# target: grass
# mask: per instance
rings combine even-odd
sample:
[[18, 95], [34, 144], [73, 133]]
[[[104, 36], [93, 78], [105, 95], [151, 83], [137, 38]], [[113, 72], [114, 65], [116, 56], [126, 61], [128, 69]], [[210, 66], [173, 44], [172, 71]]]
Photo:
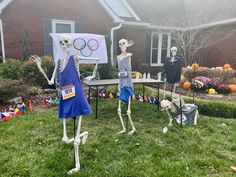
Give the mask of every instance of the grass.
[[[213, 118], [201, 116], [197, 127], [191, 126], [185, 126], [182, 128], [176, 124], [170, 128], [167, 134], [162, 134], [162, 129], [168, 122], [166, 112], [157, 111], [155, 105], [145, 104], [135, 101], [132, 106], [132, 115], [137, 131], [136, 135], [130, 136], [126, 134], [120, 135], [115, 134], [122, 129], [116, 112], [117, 105], [115, 100], [103, 100], [99, 102], [99, 110], [98, 119], [94, 119], [94, 115], [84, 117], [82, 123], [82, 131], [89, 130], [89, 135], [87, 143], [80, 148], [81, 167], [81, 171], [71, 176], [90, 177], [153, 177], [157, 176], [168, 177], [218, 177], [226, 176], [231, 177], [236, 175], [229, 167], [236, 164], [236, 119]], [[0, 122], [0, 177], [62, 177], [67, 176], [67, 171], [74, 167], [73, 152], [73, 144], [66, 144], [61, 141], [62, 135], [62, 121], [57, 119], [57, 107], [46, 109], [46, 110], [35, 108], [34, 112], [7, 122]], [[73, 137], [73, 121], [68, 119], [68, 134]], [[92, 101], [92, 107], [95, 108], [94, 101]]]

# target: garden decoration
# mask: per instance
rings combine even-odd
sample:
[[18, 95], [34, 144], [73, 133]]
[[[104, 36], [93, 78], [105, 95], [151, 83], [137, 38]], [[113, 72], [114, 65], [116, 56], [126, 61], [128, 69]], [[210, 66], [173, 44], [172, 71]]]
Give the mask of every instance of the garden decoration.
[[217, 94], [216, 90], [214, 88], [210, 88], [208, 91], [208, 94]]
[[[170, 84], [174, 85], [173, 88], [172, 94], [175, 93], [176, 86], [179, 84], [181, 78], [182, 66], [182, 60], [180, 56], [177, 56], [177, 47], [172, 47], [171, 50], [171, 57], [166, 57], [164, 62], [162, 75], [167, 79], [165, 79], [164, 92], [167, 86], [167, 83]], [[165, 95], [164, 96], [165, 98]]]
[[230, 91], [232, 92], [236, 92], [236, 84], [230, 84], [229, 87]]
[[231, 65], [227, 63], [223, 65], [223, 69], [226, 70], [230, 69], [231, 67]]
[[127, 53], [126, 51], [127, 47], [129, 47], [133, 45], [133, 41], [129, 41], [129, 43], [126, 39], [122, 39], [120, 40], [119, 41], [119, 46], [121, 50], [121, 54], [117, 56], [118, 67], [119, 73], [118, 72], [119, 79], [119, 83], [118, 88], [120, 93], [119, 97], [118, 110], [118, 115], [120, 119], [123, 130], [118, 133], [118, 134], [127, 132], [126, 131], [126, 130], [122, 116], [121, 107], [121, 101], [128, 105], [127, 114], [129, 120], [132, 128], [132, 130], [127, 134], [132, 135], [136, 130], [131, 117], [131, 101], [134, 94], [134, 90], [132, 81], [131, 70], [132, 72], [131, 63], [131, 59], [132, 53]]
[[196, 62], [191, 65], [191, 66], [193, 70], [195, 70], [199, 69], [199, 64], [197, 64]]
[[185, 90], [189, 90], [191, 87], [191, 83], [187, 81], [183, 83], [183, 89]]
[[[63, 118], [63, 136], [62, 140], [68, 143], [74, 142], [75, 167], [67, 173], [72, 174], [80, 170], [79, 149], [79, 144], [85, 144], [86, 140], [88, 136], [88, 131], [81, 133], [81, 124], [83, 115], [87, 115], [92, 113], [91, 108], [84, 93], [83, 87], [80, 78], [79, 66], [80, 60], [96, 60], [96, 65], [93, 72], [92, 76], [89, 76], [84, 79], [90, 80], [96, 77], [96, 72], [99, 59], [97, 58], [82, 57], [78, 55], [69, 55], [72, 48], [73, 44], [72, 38], [63, 34], [59, 39], [60, 46], [62, 50], [66, 55], [65, 57], [60, 59], [55, 64], [55, 68], [51, 80], [48, 79], [46, 75], [41, 66], [41, 58], [35, 55], [30, 58], [32, 60], [36, 63], [39, 69], [43, 74], [47, 80], [50, 85], [55, 83], [54, 82], [57, 70], [58, 72], [60, 85], [61, 89], [61, 93], [59, 109], [59, 118]], [[74, 131], [74, 138], [69, 139], [66, 132], [66, 119], [71, 118], [76, 119], [76, 116], [79, 116], [78, 126], [76, 136]]]
[[175, 119], [177, 123], [183, 125], [188, 124], [192, 124], [197, 125], [197, 120], [199, 116], [198, 109], [198, 107], [194, 104], [186, 104], [183, 100], [181, 96], [179, 98], [175, 98], [171, 101], [167, 100], [162, 100], [160, 104], [163, 109], [166, 110], [167, 113], [169, 118], [169, 122], [168, 126], [172, 126], [173, 123], [172, 123], [174, 119]]

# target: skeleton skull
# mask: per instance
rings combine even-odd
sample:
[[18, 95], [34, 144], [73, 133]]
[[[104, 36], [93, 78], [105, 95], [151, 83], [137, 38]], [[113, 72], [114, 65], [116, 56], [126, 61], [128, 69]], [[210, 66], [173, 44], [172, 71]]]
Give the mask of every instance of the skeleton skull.
[[129, 43], [126, 39], [122, 39], [120, 40], [119, 41], [119, 46], [122, 52], [126, 52], [127, 47], [128, 47], [132, 46], [134, 42], [133, 41], [129, 41]]
[[177, 52], [177, 47], [172, 47], [171, 50], [172, 56], [175, 57]]
[[61, 37], [59, 42], [61, 47], [63, 51], [67, 51], [71, 49], [72, 45], [72, 39], [68, 36], [63, 36]]

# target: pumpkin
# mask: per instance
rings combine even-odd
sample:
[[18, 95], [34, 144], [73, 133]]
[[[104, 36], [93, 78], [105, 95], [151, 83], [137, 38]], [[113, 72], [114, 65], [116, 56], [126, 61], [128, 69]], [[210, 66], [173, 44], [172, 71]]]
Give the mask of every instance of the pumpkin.
[[112, 99], [114, 98], [114, 94], [113, 96], [112, 92], [109, 93], [109, 98]]
[[191, 67], [192, 67], [192, 69], [196, 70], [200, 67], [199, 66], [196, 62], [194, 63], [193, 63]]
[[230, 91], [232, 92], [236, 92], [236, 84], [230, 84], [229, 87]]
[[231, 65], [227, 63], [225, 65], [224, 63], [223, 69], [227, 70], [231, 68]]
[[187, 81], [183, 83], [183, 89], [186, 90], [190, 89], [191, 87], [191, 83]]

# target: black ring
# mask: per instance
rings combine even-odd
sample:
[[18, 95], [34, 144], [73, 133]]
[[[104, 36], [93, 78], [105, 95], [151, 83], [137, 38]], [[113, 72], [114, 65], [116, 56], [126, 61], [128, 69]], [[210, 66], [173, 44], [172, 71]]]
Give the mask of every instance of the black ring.
[[[79, 50], [83, 50], [86, 46], [87, 45], [85, 40], [81, 38], [76, 38], [73, 43], [73, 45], [75, 48], [75, 49]], [[82, 40], [84, 44], [83, 44], [81, 48], [77, 48], [75, 44], [75, 42], [78, 40]]]

